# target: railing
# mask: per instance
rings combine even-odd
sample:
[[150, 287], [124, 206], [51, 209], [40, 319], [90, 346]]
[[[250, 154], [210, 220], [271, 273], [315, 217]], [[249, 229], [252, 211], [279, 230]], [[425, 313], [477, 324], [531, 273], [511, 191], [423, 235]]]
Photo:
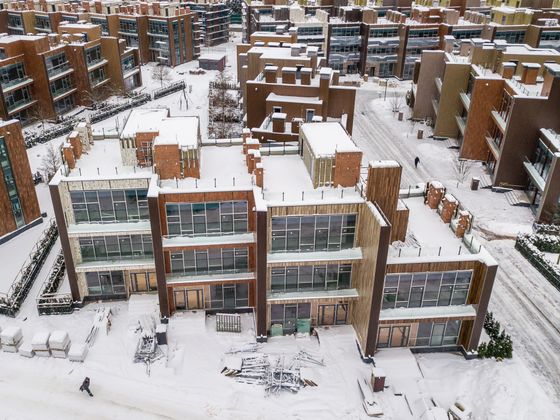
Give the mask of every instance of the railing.
[[184, 90], [186, 86], [184, 81], [180, 81], [171, 84], [162, 88], [158, 89], [153, 92], [152, 96], [154, 100], [170, 94], [179, 91]]
[[57, 293], [64, 279], [65, 269], [65, 263], [62, 251], [60, 251], [52, 267], [49, 275], [43, 284], [42, 288], [36, 301], [39, 315], [63, 314], [73, 312], [71, 293]]
[[54, 100], [59, 97], [75, 89], [75, 87], [73, 86], [67, 86], [57, 90], [51, 91], [53, 99]]
[[7, 105], [7, 107], [8, 113], [9, 113], [19, 108], [24, 105], [34, 102], [34, 99], [30, 98], [25, 98], [27, 99], [22, 99], [18, 101]]
[[166, 239], [176, 238], [180, 237], [189, 238], [197, 238], [214, 237], [227, 236], [240, 235], [244, 234], [253, 233], [250, 231], [243, 232], [213, 232], [199, 233], [187, 234], [165, 235], [161, 236]]
[[13, 86], [24, 83], [28, 81], [32, 81], [31, 77], [26, 76], [25, 77], [14, 79], [9, 80], [8, 82], [2, 83], [2, 88], [4, 91], [12, 87]]
[[47, 68], [47, 72], [49, 77], [53, 77], [66, 71], [70, 69], [69, 62], [67, 61], [51, 68]]
[[33, 248], [27, 260], [23, 265], [9, 289], [7, 293], [0, 294], [0, 313], [8, 316], [15, 317], [28, 294], [47, 257], [58, 237], [58, 232], [56, 224], [53, 218]]

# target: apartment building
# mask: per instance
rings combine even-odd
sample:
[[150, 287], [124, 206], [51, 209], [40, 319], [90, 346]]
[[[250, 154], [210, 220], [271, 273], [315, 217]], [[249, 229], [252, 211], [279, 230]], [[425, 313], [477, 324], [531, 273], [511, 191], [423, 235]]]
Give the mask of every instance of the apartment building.
[[[257, 339], [264, 342], [268, 335], [308, 331], [310, 326], [350, 324], [355, 328], [363, 356], [371, 356], [381, 347], [437, 347], [450, 350], [477, 347], [497, 265], [483, 247], [471, 252], [442, 219], [418, 197], [405, 202], [399, 198], [401, 168], [395, 161], [369, 162], [367, 180], [360, 177], [362, 154], [338, 122], [303, 123], [298, 141], [299, 153], [269, 156], [247, 129], [242, 138], [217, 144], [200, 142], [197, 118], [168, 116], [163, 110], [133, 110], [120, 139], [84, 142], [81, 129], [70, 135], [63, 151], [68, 169], [56, 175], [50, 186], [73, 296], [76, 301], [123, 297], [135, 292], [157, 290], [162, 317], [186, 310], [204, 310], [210, 313], [229, 311], [255, 311]], [[435, 227], [424, 239], [419, 228], [415, 239], [422, 248], [399, 249], [390, 242], [403, 239], [414, 225], [429, 223]], [[443, 187], [428, 194], [443, 198]], [[442, 247], [438, 252], [429, 252], [434, 245]], [[89, 147], [87, 155], [80, 156], [83, 147]]]
[[133, 48], [128, 48], [118, 38], [101, 36], [99, 26], [84, 24], [66, 24], [59, 26], [60, 34], [38, 35], [11, 35], [0, 37], [0, 66], [2, 99], [0, 107], [0, 113], [3, 119], [16, 118], [25, 123], [35, 118], [54, 118], [69, 111], [78, 105], [89, 105], [95, 100], [103, 99], [112, 92], [129, 90], [141, 85], [138, 51]]
[[[471, 93], [477, 83], [487, 86], [497, 83], [505, 83], [498, 72], [502, 67], [507, 69], [506, 75], [515, 76], [511, 83], [518, 82], [522, 84], [523, 75], [528, 66], [535, 65], [540, 78], [544, 74], [542, 65], [546, 62], [560, 62], [560, 54], [554, 50], [532, 48], [526, 45], [509, 45], [502, 43], [492, 43], [479, 39], [462, 41], [458, 54], [441, 51], [428, 51], [423, 53], [412, 88], [413, 98], [413, 118], [431, 118], [436, 136], [458, 138], [461, 147], [460, 157], [470, 159], [486, 160], [486, 152], [485, 137], [490, 115], [490, 103], [481, 89], [480, 97], [472, 98]], [[477, 113], [471, 122], [473, 126], [467, 126], [469, 110]], [[447, 39], [448, 52], [453, 49], [454, 39]], [[534, 92], [534, 88], [529, 84], [529, 89]]]
[[298, 139], [298, 127], [302, 122], [321, 121], [340, 121], [348, 132], [352, 132], [356, 88], [339, 85], [339, 73], [327, 67], [318, 67], [317, 47], [309, 47], [299, 44], [285, 44], [281, 47], [272, 42], [262, 46], [257, 46], [258, 42], [253, 45], [238, 45], [238, 78], [241, 84], [244, 106], [246, 113], [246, 127], [252, 130], [253, 136], [263, 142], [292, 142]]
[[229, 29], [231, 9], [224, 3], [217, 3], [202, 1], [198, 2], [188, 2], [186, 3], [191, 10], [196, 13], [198, 18], [197, 22], [201, 31], [201, 35], [203, 44], [208, 47], [218, 45], [229, 41]]
[[[195, 59], [200, 53], [200, 46], [203, 34], [197, 19], [197, 14], [185, 5], [177, 2], [152, 2], [148, 3], [138, 2], [129, 3], [96, 1], [79, 4], [59, 3], [43, 4], [39, 10], [16, 9], [0, 10], [0, 31], [16, 35], [58, 33], [60, 25], [89, 23], [101, 26], [101, 36], [111, 36], [125, 41], [125, 45], [130, 48], [138, 48], [142, 63], [159, 62], [172, 67]], [[218, 31], [219, 24], [211, 29]]]
[[42, 222], [41, 214], [37, 198], [20, 123], [16, 120], [0, 121], [0, 244], [27, 229]]

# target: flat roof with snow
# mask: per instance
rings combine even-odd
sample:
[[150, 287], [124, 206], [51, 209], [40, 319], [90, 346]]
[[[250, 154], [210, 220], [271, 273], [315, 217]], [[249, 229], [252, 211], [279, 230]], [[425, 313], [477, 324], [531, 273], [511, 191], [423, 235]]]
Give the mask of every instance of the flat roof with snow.
[[300, 130], [312, 151], [315, 156], [333, 155], [337, 152], [356, 152], [360, 151], [339, 122], [322, 122], [320, 123], [307, 123], [302, 125]]

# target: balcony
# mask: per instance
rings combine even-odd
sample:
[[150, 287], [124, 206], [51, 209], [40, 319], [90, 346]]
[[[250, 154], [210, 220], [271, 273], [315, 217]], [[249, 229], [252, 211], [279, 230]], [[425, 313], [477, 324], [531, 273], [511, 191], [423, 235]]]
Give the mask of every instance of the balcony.
[[494, 140], [490, 135], [488, 132], [485, 137], [486, 142], [490, 150], [496, 161], [499, 159], [500, 155], [500, 147]]
[[230, 270], [216, 271], [215, 273], [209, 272], [205, 274], [182, 274], [178, 273], [168, 274], [166, 281], [168, 285], [194, 284], [221, 283], [225, 281], [244, 281], [255, 280], [255, 274], [246, 269], [244, 270]]
[[203, 245], [205, 246], [212, 245], [235, 244], [246, 244], [255, 243], [255, 237], [253, 232], [243, 233], [230, 233], [224, 233], [191, 235], [187, 236], [163, 236], [163, 247], [168, 248]]
[[76, 264], [76, 272], [86, 272], [95, 271], [114, 270], [116, 269], [121, 270], [125, 269], [132, 270], [147, 270], [156, 268], [154, 259], [143, 258], [141, 257], [137, 257], [132, 259], [121, 259], [84, 262]]
[[73, 93], [78, 90], [74, 87], [63, 87], [65, 88], [58, 89], [54, 91], [51, 91], [53, 103], [60, 99]]
[[460, 95], [460, 99], [463, 105], [465, 110], [468, 111], [470, 107], [470, 95], [464, 92], [460, 92], [459, 97]]
[[103, 58], [99, 58], [101, 59], [94, 60], [88, 63], [87, 62], [87, 67], [88, 71], [91, 71], [101, 67], [107, 64], [108, 62], [109, 61]]
[[110, 78], [106, 77], [104, 78], [102, 78], [90, 79], [90, 84], [92, 88], [96, 88], [101, 86], [109, 82], [110, 80]]
[[267, 297], [267, 302], [302, 301], [325, 299], [355, 300], [359, 298], [359, 294], [355, 288], [349, 289], [325, 290], [303, 290], [297, 291], [275, 292], [268, 292]]
[[463, 117], [459, 115], [456, 115], [455, 117], [459, 130], [464, 137], [464, 135], [467, 122], [467, 117]]
[[435, 80], [435, 84], [438, 91], [441, 95], [442, 85], [442, 81], [440, 77], [436, 77]]
[[31, 98], [27, 98], [29, 99], [23, 99], [11, 104], [10, 104], [6, 106], [7, 108], [8, 114], [14, 114], [18, 112], [35, 104], [37, 101]]
[[545, 190], [546, 181], [541, 175], [530, 160], [526, 156], [524, 159], [523, 165], [527, 173], [531, 179], [534, 185], [542, 192]]
[[69, 62], [65, 62], [57, 66], [49, 68], [47, 68], [48, 79], [50, 80], [54, 80], [64, 76], [70, 74], [75, 71], [69, 66]]
[[5, 94], [31, 84], [33, 83], [33, 79], [27, 76], [23, 78], [9, 80], [7, 83], [2, 83], [2, 89]]
[[507, 117], [504, 119], [500, 113], [496, 110], [495, 109], [491, 111], [492, 118], [502, 133], [505, 133], [507, 125]]

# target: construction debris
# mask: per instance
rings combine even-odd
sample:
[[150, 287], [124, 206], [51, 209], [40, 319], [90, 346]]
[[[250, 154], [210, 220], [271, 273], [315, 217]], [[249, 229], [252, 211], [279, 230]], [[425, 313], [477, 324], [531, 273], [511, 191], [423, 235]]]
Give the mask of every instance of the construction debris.
[[255, 352], [261, 349], [261, 345], [257, 343], [249, 343], [238, 348], [232, 347], [226, 352], [226, 354], [247, 353]]
[[[270, 356], [266, 354], [256, 353], [256, 347], [248, 347], [255, 353], [238, 357], [232, 356], [226, 357], [225, 361], [225, 365], [221, 372], [224, 376], [234, 377], [237, 382], [260, 385], [264, 385], [267, 394], [273, 394], [285, 390], [296, 394], [302, 387], [311, 386], [318, 386], [314, 379], [309, 377], [309, 369], [305, 368], [302, 369], [302, 365], [310, 364], [320, 366], [325, 366], [324, 361], [314, 357], [308, 353], [302, 350], [292, 357], [278, 356]], [[239, 353], [242, 351], [236, 351], [230, 350], [227, 354]]]
[[146, 373], [150, 375], [151, 364], [164, 356], [163, 352], [157, 343], [156, 332], [156, 322], [152, 315], [142, 315], [138, 322], [137, 332], [140, 332], [140, 338], [137, 345], [134, 357], [134, 363], [145, 363], [146, 367]]

